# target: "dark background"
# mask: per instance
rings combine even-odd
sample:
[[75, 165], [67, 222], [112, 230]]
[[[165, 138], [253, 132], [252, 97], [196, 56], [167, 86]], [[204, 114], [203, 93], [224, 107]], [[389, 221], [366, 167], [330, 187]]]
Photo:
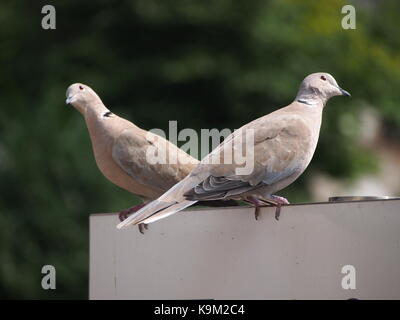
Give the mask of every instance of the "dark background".
[[[168, 129], [168, 120], [177, 120], [179, 128], [228, 128], [233, 129], [292, 102], [300, 82], [309, 73], [323, 71], [331, 73], [342, 87], [352, 93], [353, 99], [336, 98], [329, 102], [325, 112], [320, 142], [314, 160], [304, 175], [294, 184], [281, 193], [293, 202], [311, 200], [307, 183], [313, 172], [321, 171], [332, 176], [349, 181], [366, 172], [377, 170], [375, 154], [358, 143], [359, 113], [365, 106], [374, 107], [384, 121], [387, 135], [396, 140], [400, 135], [400, 72], [399, 1], [353, 1], [357, 11], [357, 30], [344, 30], [341, 26], [343, 1], [254, 0], [250, 1], [224, 0], [145, 0], [53, 1], [45, 2], [2, 0], [0, 6], [0, 299], [88, 298], [88, 215], [95, 212], [113, 212], [138, 203], [138, 199], [108, 182], [100, 173], [95, 164], [85, 124], [80, 114], [65, 102], [65, 90], [71, 83], [80, 82], [90, 85], [112, 111], [147, 129], [155, 128]], [[55, 265], [57, 272], [57, 289], [46, 291], [41, 288], [41, 267], [46, 264]], [[56, 30], [43, 30], [41, 8], [46, 3], [56, 7]]]

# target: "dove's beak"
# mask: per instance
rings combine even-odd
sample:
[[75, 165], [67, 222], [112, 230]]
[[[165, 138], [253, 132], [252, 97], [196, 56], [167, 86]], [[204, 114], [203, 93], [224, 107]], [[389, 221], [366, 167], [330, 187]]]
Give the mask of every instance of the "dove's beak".
[[73, 101], [74, 96], [68, 96], [66, 100], [66, 104], [71, 104], [74, 100]]
[[351, 94], [347, 91], [339, 87], [339, 89], [342, 94], [342, 95], [346, 96], [351, 97]]

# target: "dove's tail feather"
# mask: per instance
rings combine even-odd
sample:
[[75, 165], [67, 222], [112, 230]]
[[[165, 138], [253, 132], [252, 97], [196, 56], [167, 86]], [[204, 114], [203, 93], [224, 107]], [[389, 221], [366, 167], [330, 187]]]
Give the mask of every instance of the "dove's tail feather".
[[138, 224], [143, 220], [160, 211], [161, 210], [166, 209], [171, 206], [177, 203], [175, 202], [161, 202], [157, 200], [154, 200], [139, 210], [117, 225], [117, 229], [121, 229], [133, 224]]
[[[156, 216], [158, 218], [150, 221], [153, 222], [177, 212], [198, 201], [187, 201], [183, 195], [189, 190], [198, 184], [198, 178], [196, 177], [189, 176], [184, 179], [175, 185], [165, 193], [157, 199], [151, 202], [139, 210], [117, 225], [117, 228], [120, 229], [128, 226], [132, 224], [137, 224], [142, 222], [157, 213], [161, 214]], [[163, 212], [166, 210], [167, 214]], [[168, 209], [171, 207], [170, 211]]]
[[188, 207], [197, 202], [198, 201], [194, 201], [184, 200], [184, 201], [177, 203], [174, 204], [152, 215], [144, 220], [140, 222], [148, 224], [167, 217], [184, 209]]

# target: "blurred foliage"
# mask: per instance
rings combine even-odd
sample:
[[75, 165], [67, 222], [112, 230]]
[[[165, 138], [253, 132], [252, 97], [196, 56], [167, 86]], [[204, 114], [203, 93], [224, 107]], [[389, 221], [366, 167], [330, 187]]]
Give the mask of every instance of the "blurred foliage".
[[[52, 1], [57, 11], [57, 30], [41, 29], [41, 9], [45, 2], [37, 1], [2, 0], [0, 7], [0, 106], [0, 298], [87, 298], [88, 278], [88, 214], [94, 212], [111, 212], [133, 205], [138, 199], [105, 180], [96, 168], [84, 122], [79, 113], [64, 104], [66, 87], [73, 82], [83, 82], [93, 87], [112, 111], [133, 121], [143, 128], [168, 128], [168, 120], [177, 120], [180, 128], [236, 128], [275, 109], [288, 104], [294, 97], [300, 81], [309, 73], [323, 71], [332, 73], [341, 86], [352, 93], [353, 99], [336, 98], [329, 102], [325, 111], [321, 139], [313, 162], [302, 178], [282, 193], [292, 200], [308, 200], [306, 182], [312, 172], [318, 170], [342, 178], [350, 178], [374, 168], [374, 155], [357, 145], [358, 113], [365, 103], [375, 107], [396, 131], [400, 126], [400, 39], [398, 32], [399, 1], [356, 1], [357, 15], [357, 30], [341, 29], [341, 8], [346, 2], [339, 0], [326, 1], [266, 0], [241, 1], [229, 0], [101, 0], [90, 2], [64, 0]], [[57, 270], [57, 289], [52, 291], [41, 290], [41, 267], [51, 263]]]

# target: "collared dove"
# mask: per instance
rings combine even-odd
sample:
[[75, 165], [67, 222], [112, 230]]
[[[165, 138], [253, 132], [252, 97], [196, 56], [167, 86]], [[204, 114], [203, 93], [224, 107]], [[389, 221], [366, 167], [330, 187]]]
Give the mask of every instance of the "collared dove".
[[[253, 121], [235, 131], [197, 165], [185, 179], [178, 183], [156, 200], [151, 202], [122, 222], [117, 225], [119, 229], [133, 224], [144, 223], [151, 223], [171, 215], [201, 200], [232, 199], [239, 199], [253, 203], [256, 208], [256, 215], [259, 206], [263, 205], [263, 201], [277, 205], [277, 217], [281, 205], [289, 203], [286, 199], [272, 194], [291, 184], [302, 174], [309, 164], [315, 151], [319, 136], [323, 109], [329, 98], [340, 95], [351, 96], [348, 92], [340, 88], [335, 80], [329, 73], [315, 73], [308, 76], [302, 81], [295, 100], [289, 105]], [[238, 174], [239, 164], [234, 161], [224, 161], [225, 155], [234, 153], [238, 146], [243, 146], [244, 138], [249, 132], [253, 134], [252, 148], [248, 152], [253, 154], [253, 169], [247, 174]], [[215, 159], [221, 160], [220, 164], [216, 163]]]
[[[112, 113], [103, 103], [97, 94], [87, 85], [78, 83], [70, 85], [66, 93], [67, 98], [66, 103], [71, 104], [84, 116], [88, 129], [97, 166], [106, 178], [118, 186], [140, 197], [145, 203], [120, 212], [120, 219], [124, 220], [128, 214], [136, 211], [149, 201], [157, 198], [188, 175], [199, 162], [179, 148], [162, 137], [142, 129], [130, 122]], [[155, 148], [156, 152], [166, 155], [166, 163], [158, 163], [152, 164], [147, 161], [146, 155], [149, 147]], [[221, 206], [221, 203], [213, 202], [212, 206]], [[236, 205], [230, 201], [228, 205]]]

